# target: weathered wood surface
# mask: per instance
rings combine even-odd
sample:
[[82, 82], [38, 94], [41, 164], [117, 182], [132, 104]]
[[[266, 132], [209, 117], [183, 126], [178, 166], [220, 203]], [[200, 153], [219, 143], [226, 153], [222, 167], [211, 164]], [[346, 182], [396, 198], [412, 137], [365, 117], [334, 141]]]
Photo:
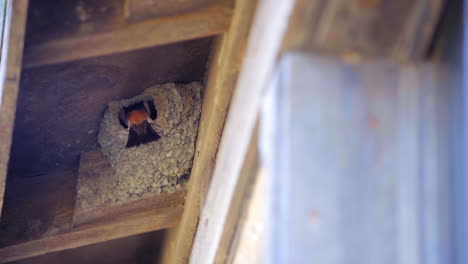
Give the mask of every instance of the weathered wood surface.
[[5, 203], [3, 213], [0, 224], [0, 246], [3, 247], [49, 236], [71, 229], [74, 211], [76, 186], [77, 169], [58, 169], [45, 175], [38, 174], [33, 177], [28, 178], [12, 177], [9, 174], [8, 187], [5, 196]]
[[[148, 196], [143, 199], [116, 206], [106, 207], [99, 207], [84, 211], [77, 210], [75, 203], [78, 169], [59, 169], [51, 173], [28, 178], [14, 177], [9, 182], [4, 211], [0, 224], [0, 263], [26, 258], [52, 252], [101, 242], [114, 239], [176, 226], [182, 216], [185, 191], [181, 191], [173, 194]], [[87, 169], [98, 172], [109, 167], [106, 159], [100, 154], [87, 153]], [[107, 228], [110, 226], [115, 228], [115, 230]]]
[[[245, 157], [243, 167], [240, 174], [226, 221], [224, 225], [219, 247], [216, 254], [215, 263], [229, 263], [234, 259], [237, 254], [239, 244], [242, 239], [243, 235], [245, 229], [251, 229], [244, 224], [249, 221], [250, 215], [250, 210], [258, 211], [257, 213], [262, 214], [267, 211], [257, 202], [259, 196], [264, 195], [259, 193], [254, 193], [254, 190], [258, 184], [257, 179], [259, 172], [258, 134], [258, 124], [251, 139], [248, 151]], [[255, 263], [261, 263], [253, 260], [245, 260], [244, 263], [248, 262]], [[253, 248], [252, 251], [257, 251], [259, 248]], [[248, 209], [254, 207], [254, 209]]]
[[[468, 244], [468, 214], [468, 169], [468, 140], [466, 136], [466, 131], [468, 131], [468, 100], [466, 95], [468, 94], [468, 66], [468, 48], [467, 44], [468, 28], [468, 6], [465, 1], [449, 1], [449, 9], [446, 24], [449, 30], [451, 37], [446, 49], [447, 56], [454, 66], [452, 69], [459, 69], [449, 78], [451, 86], [464, 87], [459, 92], [451, 103], [455, 109], [463, 109], [463, 112], [455, 116], [456, 121], [453, 126], [458, 133], [453, 133], [454, 142], [455, 148], [452, 168], [456, 171], [453, 183], [455, 187], [453, 188], [455, 200], [454, 207], [456, 220], [454, 229], [455, 229], [456, 252], [455, 257], [457, 263], [468, 263], [468, 251], [465, 249]], [[463, 57], [456, 52], [462, 50]]]
[[296, 4], [283, 49], [288, 50], [301, 50], [326, 53], [353, 58], [360, 57], [367, 58], [384, 57], [399, 60], [419, 60], [424, 58], [431, 44], [445, 0], [430, 0], [426, 1], [412, 0], [358, 0], [354, 1], [342, 0], [298, 0]]
[[[102, 201], [94, 201], [93, 196], [87, 197], [77, 197], [76, 202], [73, 219], [74, 226], [103, 220], [112, 219], [118, 216], [129, 215], [139, 212], [177, 206], [183, 206], [185, 200], [186, 190], [181, 190], [177, 192], [169, 194], [150, 194], [145, 195], [139, 199], [120, 204], [116, 204], [108, 206]], [[104, 175], [113, 175], [114, 173], [107, 159], [102, 153], [99, 148], [93, 151], [86, 152], [81, 155], [77, 184], [77, 194], [82, 186], [89, 186], [100, 183], [99, 178]]]
[[204, 203], [205, 197], [214, 167], [219, 144], [232, 94], [236, 85], [239, 71], [244, 59], [245, 49], [257, 1], [248, 0], [236, 1], [231, 24], [227, 33], [218, 38], [210, 62], [198, 137], [193, 167], [187, 189], [188, 189], [184, 214], [178, 227], [170, 231], [164, 246], [162, 263], [188, 263], [201, 209]]
[[140, 49], [211, 36], [223, 33], [228, 29], [231, 20], [232, 10], [232, 4], [226, 0], [206, 7], [189, 12], [165, 17], [160, 17], [133, 23], [117, 18], [108, 22], [108, 18], [103, 21], [96, 20], [81, 24], [77, 28], [53, 35], [46, 39], [42, 38], [29, 42], [25, 49], [24, 67], [31, 67], [41, 65], [52, 64], [112, 54]]
[[199, 222], [191, 256], [190, 263], [213, 263], [218, 249], [222, 234], [235, 189], [252, 134], [261, 100], [262, 93], [273, 69], [279, 52], [294, 3], [294, 1], [275, 1], [265, 0], [259, 1], [246, 49], [245, 57], [230, 107], [217, 156], [213, 175]]
[[[0, 51], [2, 50], [3, 42], [4, 35], [3, 35], [5, 28], [6, 14], [7, 0], [1, 0], [0, 3]], [[0, 60], [1, 58], [1, 51], [0, 53]]]
[[257, 175], [252, 176], [257, 180], [253, 184], [251, 198], [246, 206], [242, 222], [240, 222], [234, 237], [234, 243], [230, 249], [228, 257], [226, 261], [214, 262], [217, 263], [241, 264], [246, 263], [266, 263], [268, 259], [265, 255], [265, 243], [269, 234], [266, 233], [267, 211], [267, 205], [268, 197], [265, 183], [267, 180], [263, 169], [256, 169]]
[[111, 240], [106, 242], [94, 244], [77, 248], [50, 253], [17, 261], [12, 262], [16, 264], [102, 264], [142, 264], [151, 263], [151, 260], [160, 253], [161, 244], [164, 237], [164, 231], [156, 231], [154, 232], [146, 233], [118, 239]]
[[0, 216], [3, 203], [7, 171], [7, 167], [9, 162], [10, 152], [16, 108], [21, 72], [23, 49], [28, 0], [7, 0], [6, 5], [2, 44], [0, 68]]
[[86, 224], [72, 229], [71, 231], [53, 236], [27, 242], [2, 248], [0, 248], [0, 263], [5, 263], [57, 251], [74, 248], [97, 243], [128, 236], [176, 226], [180, 219], [183, 211], [183, 207], [172, 207], [170, 208], [158, 209], [126, 216], [118, 217], [111, 220], [90, 224]]
[[125, 5], [125, 14], [127, 19], [131, 21], [146, 19], [153, 17], [158, 17], [163, 16], [174, 15], [180, 13], [192, 11], [203, 8], [221, 1], [219, 0], [156, 0], [126, 0]]
[[80, 225], [97, 221], [112, 219], [118, 216], [127, 215], [131, 215], [139, 212], [169, 207], [183, 207], [185, 200], [186, 190], [182, 190], [177, 192], [169, 194], [163, 194], [155, 195], [132, 201], [121, 205], [117, 205], [106, 207], [102, 207], [97, 209], [84, 211], [75, 211], [73, 225]]
[[126, 99], [138, 95], [152, 85], [172, 82], [179, 83], [189, 83], [193, 81], [203, 81], [213, 39], [205, 38], [190, 41], [119, 54], [56, 65], [32, 68], [23, 70], [18, 102], [9, 168], [9, 177], [29, 177], [39, 174], [47, 174], [57, 168], [72, 168], [78, 166], [77, 162], [82, 152], [98, 148], [97, 136], [104, 111], [110, 101]]

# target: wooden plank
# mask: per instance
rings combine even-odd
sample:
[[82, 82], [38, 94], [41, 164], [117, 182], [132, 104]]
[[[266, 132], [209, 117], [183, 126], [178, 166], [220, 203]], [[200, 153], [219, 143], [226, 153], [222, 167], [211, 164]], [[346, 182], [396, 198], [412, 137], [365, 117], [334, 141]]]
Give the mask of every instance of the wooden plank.
[[226, 261], [220, 262], [216, 261], [216, 263], [231, 263], [235, 264], [250, 263], [266, 263], [267, 258], [264, 255], [265, 249], [264, 251], [267, 234], [266, 232], [267, 212], [267, 195], [265, 183], [265, 178], [266, 176], [263, 169], [260, 169], [255, 172], [259, 175], [254, 175], [256, 181], [253, 185], [252, 196], [250, 200], [247, 204], [244, 218], [239, 227], [234, 238], [235, 245], [233, 244]]
[[[246, 228], [245, 223], [249, 217], [248, 211], [250, 211], [254, 189], [257, 184], [257, 175], [259, 171], [258, 134], [258, 124], [257, 124], [248, 149], [235, 191], [229, 211], [226, 222], [224, 225], [220, 245], [216, 254], [215, 263], [227, 263], [235, 257], [240, 238]], [[256, 207], [255, 210], [262, 211], [263, 209]], [[261, 263], [259, 262], [252, 261], [252, 263]]]
[[213, 263], [218, 249], [223, 229], [243, 162], [255, 123], [262, 93], [273, 69], [293, 7], [294, 1], [285, 1], [261, 0], [259, 2], [248, 43], [245, 57], [233, 97], [216, 160], [214, 172], [200, 219], [189, 263]]
[[198, 220], [213, 170], [217, 151], [226, 116], [241, 65], [244, 59], [245, 49], [257, 1], [247, 0], [236, 1], [232, 22], [227, 33], [217, 39], [213, 54], [210, 62], [202, 112], [194, 162], [188, 186], [185, 210], [179, 227], [171, 231], [166, 240], [163, 252], [162, 263], [188, 263], [195, 233], [197, 228]]
[[186, 190], [182, 190], [174, 193], [154, 195], [140, 199], [128, 202], [124, 204], [105, 207], [87, 211], [75, 211], [73, 225], [78, 225], [111, 219], [123, 215], [131, 215], [141, 211], [154, 210], [160, 208], [179, 206], [183, 207], [185, 200]]
[[2, 218], [0, 224], [0, 247], [4, 247], [50, 236], [70, 230], [72, 226], [75, 202], [77, 169], [68, 169], [60, 168], [52, 172], [44, 175], [38, 174], [31, 177], [25, 178], [10, 174], [8, 182], [8, 189], [5, 196], [5, 201]]
[[355, 1], [341, 0], [330, 1], [326, 0], [299, 0], [296, 5], [284, 44], [283, 50], [300, 50], [326, 53], [353, 58], [366, 57], [386, 57], [399, 60], [419, 60], [425, 58], [433, 38], [445, 0], [429, 0], [425, 1], [413, 0], [359, 0]]
[[[95, 197], [80, 197], [80, 188], [87, 185], [90, 186], [101, 183], [100, 177], [114, 177], [114, 173], [107, 159], [102, 153], [100, 149], [82, 153], [80, 160], [80, 167], [78, 177], [77, 191], [78, 195], [76, 202], [73, 219], [73, 225], [77, 225], [114, 218], [123, 215], [130, 215], [139, 212], [184, 205], [186, 190], [183, 189], [174, 193], [151, 194], [147, 194], [136, 200], [132, 200], [124, 203], [108, 205], [103, 203]], [[95, 192], [99, 192], [99, 189], [94, 189]], [[93, 201], [94, 198], [98, 201]]]
[[3, 248], [0, 248], [0, 264], [44, 254], [83, 246], [106, 241], [119, 238], [152, 231], [177, 226], [183, 211], [183, 207], [173, 207], [171, 208], [159, 209], [132, 215], [92, 224], [84, 225], [73, 229], [69, 232], [55, 236], [36, 240], [24, 243]]
[[[18, 101], [13, 139], [10, 156], [9, 173], [14, 177], [30, 177], [40, 172], [45, 174], [59, 167], [78, 167], [77, 158], [84, 151], [95, 149], [98, 144], [98, 133], [104, 111], [110, 101], [128, 98], [138, 95], [153, 84], [170, 83], [188, 83], [194, 81], [203, 81], [213, 42], [213, 38], [206, 38], [150, 48], [63, 64], [27, 69], [22, 72], [22, 79]], [[47, 103], [43, 104], [45, 94]], [[28, 166], [23, 165], [28, 161]]]
[[[181, 218], [185, 195], [185, 191], [167, 195], [150, 196], [128, 203], [86, 211], [75, 211], [75, 201], [77, 170], [59, 169], [46, 175], [36, 175], [30, 178], [13, 177], [9, 184], [4, 211], [0, 225], [0, 263], [10, 261], [11, 257], [18, 259], [105, 241], [118, 238], [175, 226]], [[107, 225], [116, 227], [115, 234], [108, 235]], [[118, 230], [125, 225], [132, 226], [124, 230]], [[177, 217], [173, 213], [173, 208], [177, 209]], [[145, 224], [153, 221], [157, 221], [153, 224]], [[101, 154], [98, 159], [103, 160]], [[73, 217], [77, 213], [79, 217]]]
[[161, 243], [164, 237], [164, 231], [157, 231], [146, 233], [95, 244], [67, 250], [60, 251], [12, 262], [18, 264], [86, 264], [141, 264], [150, 263], [155, 256], [159, 254]]
[[191, 11], [205, 7], [220, 1], [218, 0], [176, 0], [178, 1], [170, 0], [126, 0], [125, 5], [125, 14], [128, 20], [133, 21], [155, 17], [165, 16], [172, 15], [179, 13]]
[[[468, 226], [464, 223], [468, 223], [468, 169], [466, 165], [468, 162], [468, 140], [465, 135], [468, 130], [468, 81], [466, 77], [468, 73], [468, 49], [466, 36], [468, 36], [468, 6], [465, 1], [450, 1], [448, 11], [445, 28], [448, 32], [450, 41], [446, 48], [446, 53], [452, 54], [444, 57], [449, 57], [454, 68], [460, 69], [459, 73], [455, 70], [452, 76], [449, 76], [451, 86], [463, 89], [458, 89], [451, 103], [454, 109], [463, 109], [461, 113], [453, 115], [453, 125], [455, 132], [450, 136], [459, 140], [454, 140], [454, 155], [451, 166], [454, 168], [455, 174], [453, 182], [454, 186], [453, 190], [455, 218], [455, 241], [454, 245], [456, 253], [454, 258], [457, 263], [468, 263], [468, 251], [465, 249], [468, 244]], [[462, 56], [457, 52], [459, 47], [462, 49]]]
[[[61, 35], [38, 42], [32, 43], [25, 50], [25, 57], [24, 61], [25, 67], [30, 67], [76, 60], [145, 48], [153, 46], [162, 45], [220, 34], [226, 31], [230, 24], [232, 11], [232, 4], [227, 1], [201, 9], [192, 12], [165, 17], [162, 17], [135, 23], [123, 23], [119, 22], [106, 31], [91, 32], [84, 34], [72, 31], [66, 32], [65, 35]], [[94, 28], [100, 28], [98, 20], [94, 25], [87, 27]]]
[[[4, 34], [5, 27], [6, 13], [7, 0], [1, 0], [0, 3], [0, 51], [2, 50]], [[1, 51], [0, 53], [0, 61], [1, 59]]]
[[9, 0], [6, 4], [6, 12], [2, 45], [0, 68], [0, 160], [0, 215], [3, 204], [3, 200], [8, 163], [16, 109], [16, 104], [18, 93], [22, 59], [26, 18], [27, 14], [28, 0]]

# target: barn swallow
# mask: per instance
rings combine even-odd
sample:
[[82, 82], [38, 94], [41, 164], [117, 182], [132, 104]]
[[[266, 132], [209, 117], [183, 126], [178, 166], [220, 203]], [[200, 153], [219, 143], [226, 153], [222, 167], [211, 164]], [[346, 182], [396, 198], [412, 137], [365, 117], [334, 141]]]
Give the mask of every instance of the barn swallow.
[[141, 144], [145, 144], [150, 142], [159, 140], [160, 138], [159, 134], [155, 131], [149, 123], [150, 120], [155, 120], [157, 117], [157, 111], [152, 101], [141, 101], [127, 107], [123, 107], [119, 113], [119, 122], [124, 128], [129, 129], [129, 134], [127, 143], [126, 148], [137, 146]]

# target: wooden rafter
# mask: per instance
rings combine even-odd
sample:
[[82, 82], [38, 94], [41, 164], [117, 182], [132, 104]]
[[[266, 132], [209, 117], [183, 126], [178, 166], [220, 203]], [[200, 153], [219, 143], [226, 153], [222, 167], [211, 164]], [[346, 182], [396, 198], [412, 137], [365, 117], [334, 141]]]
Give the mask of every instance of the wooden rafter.
[[[58, 63], [76, 60], [145, 48], [173, 43], [220, 34], [227, 30], [231, 21], [232, 5], [228, 0], [223, 2], [190, 12], [164, 17], [155, 18], [138, 22], [116, 22], [112, 29], [107, 31], [92, 32], [84, 34], [80, 34], [72, 31], [65, 34], [49, 38], [43, 41], [36, 42], [25, 48], [25, 52], [24, 67], [30, 67]], [[100, 28], [98, 24], [91, 27], [94, 28]], [[95, 25], [100, 23], [96, 20]]]
[[28, 0], [7, 0], [6, 7], [4, 27], [4, 33], [2, 43], [2, 47], [0, 69], [0, 214], [2, 209], [8, 163], [14, 123], [21, 70], [26, 18], [28, 4]]
[[[139, 199], [120, 204], [104, 207], [92, 208], [85, 210], [75, 207], [76, 177], [76, 170], [64, 169], [58, 169], [54, 172], [31, 179], [15, 179], [9, 182], [9, 191], [6, 198], [7, 202], [0, 232], [0, 242], [5, 246], [0, 248], [0, 263], [4, 263], [49, 253], [83, 246], [167, 228], [176, 226], [179, 222], [182, 215], [186, 192], [182, 190], [169, 194], [147, 195]], [[92, 171], [97, 174], [107, 169], [108, 162], [105, 156], [98, 150], [82, 153], [80, 173]], [[40, 223], [38, 228], [29, 228], [35, 223]], [[9, 226], [15, 227], [10, 230]]]
[[237, 80], [239, 71], [244, 59], [245, 49], [257, 2], [252, 0], [241, 0], [235, 2], [234, 14], [228, 32], [218, 38], [211, 58], [199, 132], [193, 169], [188, 187], [185, 210], [179, 226], [171, 231], [165, 243], [162, 263], [188, 263], [193, 241], [199, 218], [213, 170], [220, 140], [226, 116]]
[[342, 56], [349, 58], [386, 58], [403, 61], [424, 59], [432, 43], [434, 34], [446, 0], [430, 0], [426, 1], [408, 0], [358, 0], [354, 1], [342, 0], [331, 1], [327, 0], [296, 0], [293, 13], [283, 45], [283, 50], [298, 50]]
[[249, 37], [244, 60], [229, 111], [216, 159], [215, 167], [199, 223], [191, 254], [190, 263], [214, 263], [217, 252], [220, 246], [223, 230], [243, 163], [254, 128], [263, 91], [274, 67], [295, 1], [291, 0], [280, 1], [266, 0], [260, 0]]
[[4, 263], [44, 254], [83, 246], [138, 234], [176, 226], [179, 221], [183, 211], [183, 207], [168, 207], [170, 208], [159, 209], [127, 216], [92, 224], [88, 224], [77, 227], [68, 232], [61, 234], [6, 247], [0, 249], [0, 263]]

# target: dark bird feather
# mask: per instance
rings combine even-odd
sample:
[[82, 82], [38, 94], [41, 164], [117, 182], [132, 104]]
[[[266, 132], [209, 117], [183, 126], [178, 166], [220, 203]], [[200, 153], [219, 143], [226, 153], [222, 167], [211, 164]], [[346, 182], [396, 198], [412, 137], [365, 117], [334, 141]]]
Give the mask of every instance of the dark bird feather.
[[119, 112], [119, 116], [118, 118], [120, 123], [124, 128], [129, 129], [129, 134], [126, 146], [126, 148], [137, 146], [151, 142], [156, 141], [160, 139], [160, 135], [152, 128], [148, 121], [150, 119], [155, 120], [157, 117], [157, 111], [152, 101], [142, 101], [126, 107], [125, 107]]

